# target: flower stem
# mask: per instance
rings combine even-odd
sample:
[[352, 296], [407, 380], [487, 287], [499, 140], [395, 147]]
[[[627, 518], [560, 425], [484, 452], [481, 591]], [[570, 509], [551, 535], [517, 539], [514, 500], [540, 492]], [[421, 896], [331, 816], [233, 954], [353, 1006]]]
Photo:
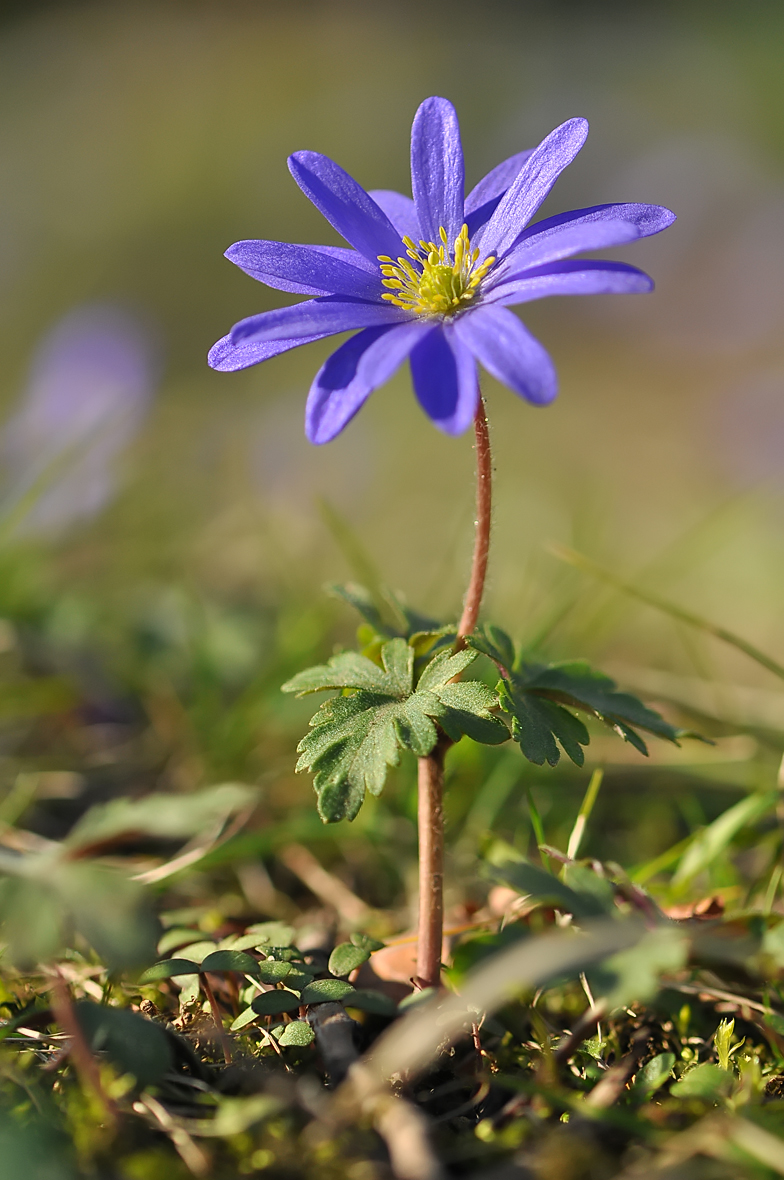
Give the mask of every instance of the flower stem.
[[487, 570], [490, 543], [492, 492], [492, 461], [488, 422], [483, 399], [480, 395], [474, 421], [477, 471], [475, 537], [471, 573], [461, 618], [458, 626], [456, 651], [465, 646], [465, 637], [473, 633], [476, 627], [482, 600]]
[[[417, 984], [422, 987], [440, 987], [443, 929], [443, 871], [444, 837], [443, 794], [445, 756], [451, 742], [443, 735], [429, 756], [418, 759], [419, 915], [417, 957]], [[492, 465], [488, 424], [483, 400], [480, 396], [474, 421], [477, 463], [477, 498], [474, 548], [470, 579], [458, 628], [455, 651], [465, 647], [465, 638], [476, 629], [486, 578], [490, 540]]]

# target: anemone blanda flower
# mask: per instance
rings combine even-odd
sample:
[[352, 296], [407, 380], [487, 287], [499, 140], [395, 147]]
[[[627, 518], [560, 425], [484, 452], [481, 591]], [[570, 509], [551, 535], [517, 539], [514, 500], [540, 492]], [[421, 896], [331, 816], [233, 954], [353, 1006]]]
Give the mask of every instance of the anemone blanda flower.
[[416, 397], [435, 425], [451, 435], [463, 432], [471, 424], [480, 397], [476, 363], [529, 402], [546, 405], [557, 395], [557, 377], [550, 356], [509, 307], [553, 295], [649, 292], [654, 283], [642, 270], [617, 261], [573, 260], [577, 253], [620, 245], [664, 230], [675, 216], [661, 206], [636, 203], [604, 204], [530, 222], [564, 168], [574, 159], [588, 136], [588, 121], [576, 117], [559, 126], [533, 150], [520, 152], [498, 165], [464, 198], [464, 164], [457, 114], [449, 101], [433, 96], [420, 105], [411, 128], [412, 199], [391, 190], [366, 191], [330, 158], [312, 151], [295, 152], [287, 161], [295, 182], [352, 248], [304, 245], [258, 240], [236, 242], [225, 255], [249, 275], [278, 290], [312, 296], [303, 302], [243, 319], [209, 351], [209, 365], [224, 372], [246, 368], [292, 348], [339, 333], [356, 332], [331, 355], [316, 375], [306, 405], [306, 435], [313, 444], [329, 442], [344, 428], [370, 395], [408, 358]]

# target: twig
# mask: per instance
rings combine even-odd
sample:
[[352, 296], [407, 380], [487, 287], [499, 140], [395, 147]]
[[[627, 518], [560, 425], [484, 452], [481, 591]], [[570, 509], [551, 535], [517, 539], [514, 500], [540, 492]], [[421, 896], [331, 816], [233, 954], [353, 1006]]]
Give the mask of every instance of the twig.
[[179, 1125], [160, 1102], [146, 1092], [133, 1106], [134, 1112], [151, 1116], [169, 1136], [174, 1146], [187, 1168], [195, 1175], [202, 1176], [207, 1174], [210, 1164], [210, 1159], [201, 1147], [197, 1145], [185, 1129]]
[[90, 1049], [78, 1020], [68, 988], [57, 967], [54, 968], [51, 995], [51, 1007], [57, 1022], [70, 1039], [69, 1054], [82, 1084], [85, 1089], [92, 1092], [102, 1107], [107, 1122], [113, 1126], [116, 1122], [116, 1108], [102, 1086], [98, 1064]]
[[309, 850], [301, 844], [294, 843], [286, 846], [277, 853], [278, 857], [287, 868], [298, 877], [317, 898], [336, 910], [340, 917], [350, 926], [354, 926], [364, 921], [371, 912], [370, 908], [338, 878], [326, 870]]
[[615, 1065], [610, 1068], [585, 1098], [584, 1105], [596, 1109], [604, 1109], [614, 1105], [618, 1100], [623, 1092], [629, 1079], [636, 1070], [639, 1059], [643, 1056], [650, 1033], [649, 1028], [642, 1028], [636, 1032], [633, 1039], [631, 1052]]
[[222, 1014], [206, 973], [200, 973], [199, 982], [209, 1003], [215, 1025], [222, 1048], [225, 1062], [229, 1064], [233, 1061], [231, 1041], [223, 1025]]

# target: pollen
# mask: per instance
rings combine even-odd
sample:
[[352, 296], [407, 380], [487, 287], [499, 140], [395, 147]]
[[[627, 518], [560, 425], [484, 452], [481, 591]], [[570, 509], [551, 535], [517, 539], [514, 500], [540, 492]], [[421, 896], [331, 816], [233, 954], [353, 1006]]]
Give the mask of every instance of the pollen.
[[378, 256], [385, 287], [390, 289], [381, 297], [397, 306], [422, 316], [452, 316], [469, 304], [477, 295], [481, 283], [496, 259], [492, 256], [478, 263], [480, 249], [471, 249], [467, 226], [464, 224], [450, 251], [447, 233], [443, 227], [439, 231], [440, 243], [421, 241], [416, 245], [410, 237], [403, 237], [407, 257], [399, 257], [396, 261], [388, 256]]

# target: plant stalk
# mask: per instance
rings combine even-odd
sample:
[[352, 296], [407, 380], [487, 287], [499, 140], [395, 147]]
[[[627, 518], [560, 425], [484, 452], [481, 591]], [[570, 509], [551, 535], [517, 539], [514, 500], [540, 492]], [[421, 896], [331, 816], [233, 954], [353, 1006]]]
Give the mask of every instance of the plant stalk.
[[[420, 988], [440, 986], [443, 931], [443, 889], [444, 821], [443, 808], [444, 762], [451, 741], [443, 734], [429, 756], [419, 759], [418, 770], [419, 904], [417, 959], [417, 982]], [[477, 477], [475, 536], [471, 572], [455, 644], [455, 652], [465, 647], [465, 640], [476, 628], [484, 590], [490, 545], [492, 462], [488, 424], [483, 400], [480, 396], [474, 421]]]

